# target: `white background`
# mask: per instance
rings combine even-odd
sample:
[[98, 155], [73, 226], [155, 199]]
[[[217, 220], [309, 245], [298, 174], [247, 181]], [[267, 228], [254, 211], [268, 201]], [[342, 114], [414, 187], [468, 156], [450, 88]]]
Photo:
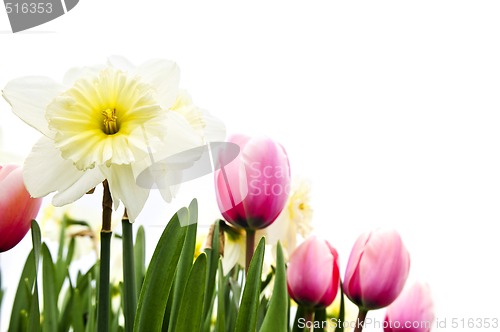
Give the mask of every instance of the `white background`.
[[[412, 256], [411, 278], [428, 282], [432, 288], [438, 319], [446, 319], [449, 331], [452, 318], [500, 318], [498, 307], [500, 273], [498, 268], [500, 208], [500, 4], [495, 1], [398, 1], [329, 3], [313, 1], [293, 2], [182, 1], [114, 1], [82, 0], [72, 11], [60, 18], [24, 33], [11, 34], [5, 11], [0, 10], [0, 88], [15, 77], [37, 74], [60, 80], [67, 69], [73, 66], [101, 63], [111, 54], [124, 55], [137, 64], [155, 56], [175, 60], [181, 68], [181, 85], [189, 90], [196, 103], [223, 119], [230, 133], [266, 134], [281, 142], [288, 150], [293, 174], [312, 179], [315, 231], [327, 238], [339, 250], [344, 270], [352, 244], [361, 232], [381, 226], [394, 227], [400, 232]], [[158, 232], [154, 225], [164, 222], [175, 207], [187, 204], [194, 194], [200, 199], [202, 222], [206, 224], [218, 217], [210, 176], [188, 184], [170, 208], [154, 197], [138, 222], [148, 224], [149, 233]], [[7, 104], [0, 100], [0, 115], [5, 147], [25, 157], [39, 134], [12, 115]], [[12, 297], [29, 238], [24, 246], [1, 255], [3, 280]], [[4, 331], [10, 310], [3, 310], [1, 320]]]

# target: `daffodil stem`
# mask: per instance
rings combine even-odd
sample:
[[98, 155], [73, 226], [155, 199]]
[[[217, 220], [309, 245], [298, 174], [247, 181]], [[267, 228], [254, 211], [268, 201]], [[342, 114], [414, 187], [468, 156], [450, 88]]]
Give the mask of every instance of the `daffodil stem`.
[[98, 295], [97, 304], [97, 332], [109, 332], [110, 304], [110, 246], [112, 234], [111, 227], [112, 205], [112, 199], [107, 180], [106, 179], [103, 183], [102, 219], [101, 242], [101, 249], [99, 275]]
[[110, 300], [110, 287], [109, 283], [110, 277], [110, 245], [112, 233], [107, 231], [101, 231], [101, 253], [100, 264], [99, 281], [98, 294], [97, 309], [98, 313], [97, 320], [97, 332], [109, 332]]
[[249, 266], [254, 253], [255, 245], [255, 230], [249, 229], [247, 229], [246, 232], [246, 273], [248, 273]]
[[358, 316], [356, 322], [354, 332], [362, 332], [364, 325], [364, 324], [368, 311], [362, 308], [359, 308]]
[[135, 313], [137, 308], [137, 297], [135, 275], [133, 239], [133, 227], [128, 218], [126, 211], [125, 212], [122, 221], [122, 226], [123, 236], [122, 240], [123, 250], [123, 271], [124, 293], [124, 307], [125, 331], [129, 332], [133, 331], [135, 317]]

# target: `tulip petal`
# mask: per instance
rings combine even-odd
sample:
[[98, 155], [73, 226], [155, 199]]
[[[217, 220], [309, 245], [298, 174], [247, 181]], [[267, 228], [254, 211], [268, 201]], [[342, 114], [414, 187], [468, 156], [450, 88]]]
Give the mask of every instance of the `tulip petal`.
[[334, 261], [329, 248], [323, 240], [319, 240], [313, 236], [299, 246], [291, 256], [287, 272], [289, 289], [293, 290], [294, 299], [302, 304], [311, 305], [315, 306], [321, 301], [331, 286], [332, 280], [332, 272], [334, 268]]
[[362, 298], [362, 291], [360, 283], [359, 272], [359, 263], [363, 255], [364, 248], [370, 237], [370, 233], [363, 233], [356, 241], [351, 252], [348, 262], [345, 275], [344, 290], [346, 294], [354, 303], [359, 304]]
[[45, 117], [45, 108], [54, 98], [64, 90], [63, 86], [49, 78], [36, 76], [31, 76], [12, 80], [7, 84], [2, 92], [3, 96], [11, 106], [14, 113], [26, 123], [39, 131], [47, 137], [53, 137], [54, 133], [49, 130], [47, 121]]
[[425, 284], [417, 282], [410, 287], [406, 288], [402, 293], [387, 309], [385, 320], [388, 327], [384, 329], [384, 332], [390, 332], [395, 330], [390, 328], [391, 326], [402, 325], [408, 322], [416, 323], [407, 331], [418, 332], [426, 332], [430, 331], [430, 327], [434, 319], [434, 307], [429, 286]]
[[25, 183], [27, 189], [33, 197], [42, 197], [57, 190], [64, 191], [79, 180], [85, 173], [77, 169], [71, 161], [62, 158], [58, 149], [54, 146], [54, 142], [50, 139], [46, 137], [42, 137], [33, 147], [32, 151], [25, 161], [23, 174]]
[[130, 165], [114, 165], [114, 164], [109, 167], [103, 167], [100, 169], [104, 172], [109, 183], [111, 194], [116, 207], [117, 202], [122, 201], [127, 211], [128, 216], [131, 222], [134, 222], [142, 209], [149, 195], [149, 190], [141, 188], [137, 186], [135, 180], [132, 169]]
[[264, 137], [259, 138], [254, 138], [247, 143], [242, 151], [242, 160], [246, 170], [246, 178], [248, 182], [249, 192], [243, 201], [245, 211], [252, 207], [251, 214], [253, 218], [249, 218], [248, 222], [252, 228], [265, 228], [276, 219], [283, 209], [288, 198], [290, 179], [290, 170], [288, 158], [283, 148], [269, 139]]
[[367, 308], [376, 307], [383, 307], [388, 305], [394, 301], [401, 292], [405, 284], [409, 271], [410, 264], [409, 255], [403, 244], [399, 234], [395, 231], [390, 231], [378, 230], [376, 236], [372, 236], [366, 245], [359, 268], [360, 277], [362, 284], [364, 304]]

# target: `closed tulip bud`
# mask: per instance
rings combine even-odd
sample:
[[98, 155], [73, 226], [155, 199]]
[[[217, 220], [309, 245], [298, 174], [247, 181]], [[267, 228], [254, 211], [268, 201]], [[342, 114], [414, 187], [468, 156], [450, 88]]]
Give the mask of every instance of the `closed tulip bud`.
[[404, 291], [387, 309], [384, 326], [384, 332], [430, 332], [434, 318], [434, 307], [429, 286], [426, 284], [416, 283]]
[[410, 262], [409, 254], [402, 241], [397, 231], [377, 230], [361, 235], [358, 239], [353, 248], [347, 265], [344, 283], [344, 291], [351, 301], [364, 310], [372, 310], [381, 308], [389, 305], [398, 297], [404, 286], [409, 272]]
[[216, 195], [219, 208], [226, 221], [238, 227], [254, 230], [265, 228], [275, 221], [283, 209], [287, 201], [290, 183], [290, 168], [287, 154], [282, 146], [268, 138], [252, 138], [241, 135], [234, 135], [227, 141], [237, 144], [241, 150], [235, 160], [217, 170], [215, 174]]
[[22, 170], [20, 167], [13, 165], [8, 165], [4, 166], [0, 166], [0, 252], [6, 251], [12, 248], [20, 242], [26, 234], [30, 228], [32, 219], [34, 219], [38, 213], [42, 200], [41, 198], [36, 199], [32, 198], [25, 188], [23, 179]]
[[287, 271], [287, 279], [288, 291], [291, 297], [300, 305], [310, 308], [321, 308], [329, 306], [334, 300], [337, 294], [339, 287], [340, 277], [337, 252], [327, 241], [319, 239], [315, 236], [311, 236], [298, 247], [293, 253], [290, 258]]

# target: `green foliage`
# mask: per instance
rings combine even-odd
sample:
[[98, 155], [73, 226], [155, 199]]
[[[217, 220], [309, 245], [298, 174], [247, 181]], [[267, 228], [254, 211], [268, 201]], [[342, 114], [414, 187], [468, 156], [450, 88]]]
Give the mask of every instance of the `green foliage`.
[[[124, 321], [133, 322], [133, 331], [208, 332], [271, 332], [289, 331], [289, 300], [286, 288], [286, 269], [281, 246], [277, 249], [277, 263], [262, 282], [262, 269], [265, 250], [265, 239], [261, 240], [256, 249], [247, 274], [237, 265], [230, 271], [223, 271], [221, 257], [223, 241], [222, 220], [215, 221], [208, 247], [194, 260], [197, 236], [198, 208], [197, 200], [193, 200], [188, 208], [181, 208], [167, 224], [157, 244], [150, 263], [146, 263], [146, 237], [144, 227], [139, 227], [133, 242], [133, 227], [128, 228], [122, 238], [126, 264], [125, 270], [127, 282], [110, 286], [109, 328], [111, 332], [127, 330]], [[73, 237], [68, 242], [65, 227], [61, 229], [59, 247], [53, 252], [41, 239], [41, 234], [37, 222], [32, 223], [33, 250], [28, 255], [18, 284], [8, 331], [93, 332], [97, 330], [97, 310], [96, 301], [99, 278], [99, 265], [95, 264], [86, 271], [75, 271], [78, 262], [74, 261], [77, 242]], [[136, 294], [138, 298], [137, 310], [130, 315], [124, 308]], [[63, 221], [64, 226], [77, 225], [91, 228], [85, 221], [76, 221], [65, 217]], [[268, 287], [274, 287], [271, 298], [266, 297], [263, 292]], [[3, 293], [0, 286], [0, 302]]]

